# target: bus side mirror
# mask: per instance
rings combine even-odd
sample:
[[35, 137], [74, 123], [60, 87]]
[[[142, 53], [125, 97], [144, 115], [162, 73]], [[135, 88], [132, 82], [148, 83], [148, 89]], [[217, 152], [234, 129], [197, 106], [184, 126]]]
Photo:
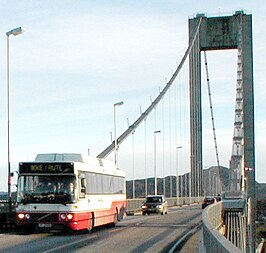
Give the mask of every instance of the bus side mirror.
[[85, 193], [84, 194], [86, 193], [86, 188], [87, 187], [83, 186], [81, 188], [81, 193]]
[[80, 196], [81, 198], [85, 198], [86, 190], [86, 181], [85, 177], [82, 177], [80, 183]]

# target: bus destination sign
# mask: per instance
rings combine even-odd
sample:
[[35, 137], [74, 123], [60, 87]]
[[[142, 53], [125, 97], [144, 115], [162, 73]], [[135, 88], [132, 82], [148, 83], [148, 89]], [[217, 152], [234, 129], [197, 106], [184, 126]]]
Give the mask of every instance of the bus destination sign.
[[19, 166], [19, 173], [50, 173], [54, 174], [59, 173], [74, 173], [74, 165], [71, 163], [58, 163], [60, 162], [54, 163], [47, 163], [41, 162], [43, 163], [36, 163], [38, 162], [30, 163], [26, 162], [24, 163], [20, 163]]

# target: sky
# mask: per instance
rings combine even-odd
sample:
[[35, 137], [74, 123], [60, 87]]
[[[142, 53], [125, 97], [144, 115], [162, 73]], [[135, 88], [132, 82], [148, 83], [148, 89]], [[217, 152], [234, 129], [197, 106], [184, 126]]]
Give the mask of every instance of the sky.
[[[266, 53], [264, 49], [265, 33], [265, 2], [261, 0], [255, 1], [220, 1], [208, 0], [202, 1], [194, 0], [187, 2], [175, 0], [135, 0], [130, 1], [40, 0], [14, 0], [8, 1], [0, 0], [1, 21], [0, 26], [0, 141], [0, 190], [7, 190], [7, 101], [6, 60], [7, 49], [6, 32], [21, 25], [25, 31], [21, 36], [10, 36], [10, 83], [11, 87], [10, 98], [11, 103], [10, 120], [10, 156], [12, 171], [16, 171], [19, 162], [33, 160], [38, 153], [66, 152], [87, 153], [88, 148], [91, 155], [96, 156], [110, 144], [113, 137], [113, 104], [121, 100], [125, 104], [117, 109], [117, 135], [121, 134], [140, 114], [140, 110], [144, 111], [170, 78], [188, 45], [188, 18], [194, 17], [198, 13], [205, 13], [209, 16], [232, 15], [237, 9], [253, 15], [253, 42], [254, 64], [256, 180], [260, 182], [266, 182], [264, 146], [266, 142], [265, 133], [265, 106], [264, 99], [266, 95], [264, 74], [266, 70], [265, 63]], [[210, 78], [212, 83], [213, 99], [216, 116], [217, 137], [220, 149], [221, 165], [228, 166], [232, 147], [236, 74], [236, 50], [208, 52]], [[143, 151], [143, 125], [141, 130], [119, 147], [119, 158], [122, 168], [126, 170], [128, 178], [144, 178]], [[215, 164], [211, 127], [208, 112], [206, 89], [203, 98], [203, 131], [204, 147], [203, 155], [204, 169]], [[177, 152], [172, 150], [172, 159], [183, 159], [180, 163], [181, 173], [188, 171], [189, 149], [186, 129], [176, 134], [181, 137], [172, 145], [182, 145], [182, 149]], [[156, 115], [152, 118], [147, 129], [150, 133], [147, 151], [147, 176], [153, 176], [153, 131], [156, 124]], [[162, 134], [157, 136], [158, 152], [168, 153], [167, 150], [162, 151], [162, 139], [169, 139]], [[189, 70], [186, 66], [177, 82], [187, 82]], [[158, 158], [158, 167], [164, 166], [167, 158]], [[160, 171], [159, 176], [174, 173], [165, 168], [164, 172]], [[178, 95], [181, 105], [183, 95]], [[161, 121], [156, 127], [163, 127]], [[178, 123], [186, 128], [188, 124]]]

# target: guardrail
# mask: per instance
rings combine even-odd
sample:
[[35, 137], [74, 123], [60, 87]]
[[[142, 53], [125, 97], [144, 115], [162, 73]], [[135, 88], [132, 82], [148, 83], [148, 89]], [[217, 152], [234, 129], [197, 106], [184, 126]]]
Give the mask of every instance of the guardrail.
[[[166, 198], [167, 202], [168, 202], [168, 206], [176, 206], [189, 205], [194, 203], [198, 203], [202, 201], [203, 199], [203, 197], [178, 197], [180, 198], [175, 197], [173, 198]], [[127, 199], [127, 214], [133, 214], [136, 212], [137, 212], [141, 211], [141, 207], [143, 203], [145, 200], [145, 198], [139, 198], [137, 199]]]
[[226, 253], [230, 253], [232, 252], [237, 253], [241, 253], [242, 251], [230, 242], [221, 232], [223, 232], [224, 226], [223, 228], [222, 214], [222, 210], [223, 206], [222, 202], [218, 202], [218, 203], [211, 205], [207, 207], [203, 210], [202, 218], [203, 222], [202, 229], [203, 238], [202, 243], [202, 248], [204, 253], [212, 252]]
[[[172, 198], [166, 198], [167, 201], [169, 206], [176, 206], [189, 205], [195, 203], [200, 203], [203, 199], [203, 197], [181, 197], [177, 198], [176, 197]], [[143, 203], [145, 200], [145, 198], [139, 198], [135, 199], [127, 199], [127, 207], [126, 212], [129, 214], [133, 214], [133, 213], [141, 211], [141, 207]], [[6, 201], [1, 201], [0, 199], [0, 214], [7, 213], [9, 212], [8, 206], [8, 202]], [[12, 203], [12, 209], [14, 208], [14, 204], [16, 203]]]
[[[166, 198], [169, 207], [173, 206], [177, 206], [188, 205], [195, 203], [200, 203], [203, 199], [203, 197], [181, 197], [177, 198], [176, 197], [172, 198]], [[127, 205], [126, 212], [128, 215], [136, 213], [141, 211], [141, 207], [143, 203], [145, 200], [145, 198], [139, 198], [137, 199], [127, 199]], [[0, 201], [0, 216], [3, 215], [7, 214], [9, 211], [8, 201]], [[15, 206], [13, 202], [12, 204], [12, 208], [13, 210]]]

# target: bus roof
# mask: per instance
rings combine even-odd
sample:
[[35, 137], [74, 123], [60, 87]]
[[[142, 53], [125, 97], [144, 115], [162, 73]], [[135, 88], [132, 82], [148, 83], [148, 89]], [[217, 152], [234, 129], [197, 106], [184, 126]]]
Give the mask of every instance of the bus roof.
[[82, 155], [77, 153], [49, 153], [47, 154], [38, 154], [35, 159], [36, 162], [83, 162]]
[[39, 163], [46, 162], [73, 162], [77, 164], [78, 168], [83, 169], [81, 168], [86, 168], [87, 164], [88, 165], [92, 166], [90, 168], [96, 172], [97, 171], [108, 171], [111, 173], [111, 171], [118, 171], [116, 172], [121, 171], [117, 174], [123, 174], [121, 170], [115, 165], [114, 161], [103, 159], [92, 156], [87, 155], [83, 155], [79, 153], [48, 153], [46, 154], [38, 154], [36, 157], [35, 162]]

